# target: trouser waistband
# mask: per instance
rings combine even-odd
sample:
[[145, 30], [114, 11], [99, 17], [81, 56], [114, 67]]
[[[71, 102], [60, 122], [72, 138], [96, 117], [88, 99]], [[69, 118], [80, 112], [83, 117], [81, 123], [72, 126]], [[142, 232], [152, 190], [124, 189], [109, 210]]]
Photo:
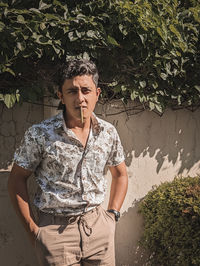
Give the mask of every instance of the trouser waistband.
[[77, 223], [79, 227], [81, 224], [82, 226], [86, 235], [89, 236], [92, 234], [92, 230], [91, 226], [88, 225], [88, 221], [99, 215], [99, 211], [102, 209], [101, 205], [98, 205], [98, 206], [87, 212], [85, 212], [79, 215], [68, 216], [64, 216], [53, 214], [48, 213], [40, 212], [39, 219], [41, 225], [53, 225], [51, 224], [58, 225], [64, 225], [64, 227], [69, 226], [67, 225]]
[[39, 212], [39, 221], [45, 222], [45, 221], [49, 223], [47, 224], [68, 224], [73, 223], [77, 221], [82, 218], [88, 219], [92, 218], [97, 215], [98, 215], [100, 209], [102, 208], [101, 205], [98, 205], [91, 210], [78, 215], [70, 215], [64, 216], [51, 213]]

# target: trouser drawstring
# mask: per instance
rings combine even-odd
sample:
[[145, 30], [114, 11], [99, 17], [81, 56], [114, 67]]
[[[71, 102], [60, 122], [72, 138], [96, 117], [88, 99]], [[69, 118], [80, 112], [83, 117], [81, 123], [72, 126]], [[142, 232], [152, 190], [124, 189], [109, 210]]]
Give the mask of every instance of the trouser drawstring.
[[86, 235], [89, 236], [92, 234], [92, 229], [88, 224], [86, 220], [85, 220], [83, 216], [80, 216], [79, 221], [80, 225], [81, 224]]

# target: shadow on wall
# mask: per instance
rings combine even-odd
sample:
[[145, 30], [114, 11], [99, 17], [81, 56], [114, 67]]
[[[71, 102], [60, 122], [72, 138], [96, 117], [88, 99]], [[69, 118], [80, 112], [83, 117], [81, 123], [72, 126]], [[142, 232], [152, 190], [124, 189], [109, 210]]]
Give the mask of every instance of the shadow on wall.
[[43, 119], [43, 106], [41, 106], [25, 103], [22, 105], [15, 105], [13, 108], [9, 109], [0, 101], [0, 145], [1, 149], [0, 156], [0, 169], [8, 170], [8, 168], [12, 162], [14, 152], [16, 148], [19, 144], [24, 134], [25, 130], [33, 124], [37, 123]]
[[7, 185], [7, 181], [9, 173], [1, 170], [0, 175], [0, 207], [1, 211], [0, 222], [0, 256], [1, 260], [0, 265], [5, 266], [36, 266], [38, 265], [35, 257], [34, 250], [22, 225], [14, 210], [11, 205], [10, 199], [8, 196]]
[[143, 230], [143, 221], [142, 217], [138, 212], [138, 210], [139, 202], [137, 202], [134, 207], [130, 207], [126, 213], [122, 216], [120, 220], [117, 224], [116, 231], [116, 265], [119, 266], [131, 266], [135, 265], [142, 266], [147, 265], [147, 252], [142, 249], [139, 245], [138, 241], [140, 238], [142, 234]]
[[[129, 167], [132, 161], [132, 160], [140, 157], [143, 158], [147, 156], [151, 158], [154, 157], [157, 162], [156, 172], [159, 173], [162, 167], [165, 168], [164, 162], [168, 162], [172, 167], [176, 165], [178, 167], [177, 174], [181, 174], [185, 170], [188, 172], [195, 164], [199, 162], [200, 148], [200, 140], [199, 136], [200, 130], [200, 108], [194, 112], [186, 110], [180, 110], [174, 111], [170, 110], [166, 110], [162, 117], [152, 112], [148, 111], [141, 112], [140, 114], [134, 115], [128, 117], [126, 113], [124, 113], [117, 115], [109, 115], [111, 114], [119, 112], [121, 108], [114, 108], [108, 104], [106, 106], [98, 105], [96, 109], [97, 115], [110, 122], [115, 125], [120, 135], [126, 154], [126, 163]], [[198, 171], [200, 168], [198, 165]]]
[[[119, 112], [121, 107], [112, 107], [108, 104], [103, 106], [99, 104], [96, 109], [96, 113], [102, 115], [103, 119], [107, 120], [115, 125], [121, 137], [122, 142], [125, 149], [127, 166], [130, 166], [133, 159], [149, 157], [154, 157], [157, 162], [156, 172], [158, 173], [162, 167], [165, 167], [164, 162], [166, 161], [174, 166], [179, 162], [177, 174], [181, 174], [184, 170], [188, 171], [199, 161], [200, 147], [200, 140], [199, 136], [200, 130], [200, 108], [194, 112], [183, 110], [173, 111], [167, 110], [162, 117], [160, 117], [154, 113], [149, 111], [145, 111], [139, 114], [128, 117], [126, 113], [123, 113], [119, 115], [109, 116], [109, 114]], [[13, 109], [9, 109], [2, 103], [0, 103], [0, 146], [2, 150], [0, 154], [0, 169], [7, 169], [11, 162], [14, 151], [19, 144], [25, 130], [34, 123], [37, 123], [43, 119], [43, 107], [29, 104], [23, 104], [23, 106], [16, 105]], [[104, 116], [106, 112], [108, 116]]]

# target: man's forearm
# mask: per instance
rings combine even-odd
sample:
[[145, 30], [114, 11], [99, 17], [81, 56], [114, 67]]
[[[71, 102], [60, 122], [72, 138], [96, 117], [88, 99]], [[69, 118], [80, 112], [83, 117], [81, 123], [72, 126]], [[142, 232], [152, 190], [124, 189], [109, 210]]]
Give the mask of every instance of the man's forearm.
[[17, 182], [13, 179], [9, 178], [8, 185], [8, 190], [11, 200], [13, 206], [23, 225], [25, 229], [28, 233], [32, 241], [34, 235], [38, 228], [31, 216], [30, 208], [29, 203], [29, 199], [27, 189], [27, 185], [25, 181], [23, 180], [18, 180]]
[[122, 205], [127, 191], [128, 183], [128, 179], [127, 175], [123, 175], [116, 177], [112, 177], [112, 182], [111, 186], [110, 197], [109, 202], [108, 209], [113, 209], [119, 211]]

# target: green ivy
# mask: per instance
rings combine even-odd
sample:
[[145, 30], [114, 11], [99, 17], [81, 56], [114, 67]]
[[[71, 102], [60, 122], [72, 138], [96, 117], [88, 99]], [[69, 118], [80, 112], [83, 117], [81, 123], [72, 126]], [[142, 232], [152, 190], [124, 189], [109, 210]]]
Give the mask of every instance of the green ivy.
[[176, 178], [171, 182], [166, 182], [155, 188], [147, 194], [141, 203], [139, 209], [144, 218], [144, 233], [140, 242], [142, 246], [148, 249], [149, 253], [149, 259], [150, 265], [161, 266], [171, 265], [176, 266], [176, 265], [185, 266], [200, 265], [200, 251], [199, 247], [200, 239], [200, 178], [198, 177]]
[[[165, 0], [141, 0], [137, 1], [123, 0], [87, 0], [83, 1], [73, 0], [68, 1], [60, 0], [29, 0], [25, 1], [19, 0], [3, 0], [0, 4], [0, 98], [10, 107], [18, 100], [16, 93], [21, 96], [19, 101], [26, 100], [32, 101], [40, 99], [44, 96], [45, 90], [49, 89], [53, 94], [60, 65], [70, 57], [89, 57], [96, 62], [100, 72], [100, 85], [103, 92], [102, 96], [105, 100], [116, 99], [138, 101], [151, 110], [164, 111], [166, 107], [175, 106], [198, 106], [200, 102], [200, 5], [198, 0], [173, 1]], [[7, 102], [8, 96], [4, 95], [11, 95]]]

